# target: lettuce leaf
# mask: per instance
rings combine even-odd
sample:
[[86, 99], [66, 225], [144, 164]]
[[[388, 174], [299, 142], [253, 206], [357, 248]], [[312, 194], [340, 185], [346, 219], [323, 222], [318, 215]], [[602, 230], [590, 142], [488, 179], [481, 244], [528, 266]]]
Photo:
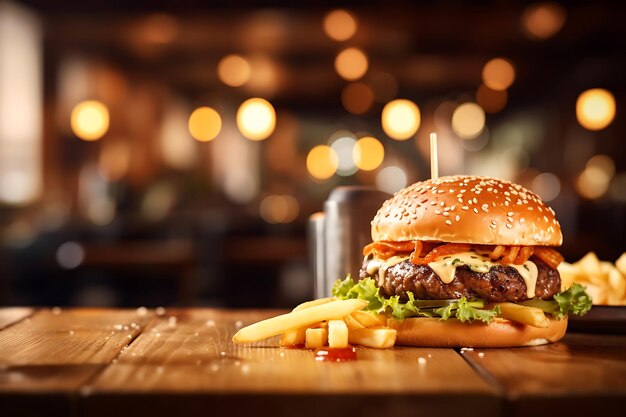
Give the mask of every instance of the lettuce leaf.
[[592, 298], [585, 292], [585, 287], [579, 284], [575, 283], [568, 290], [555, 295], [553, 300], [543, 300], [538, 298], [518, 303], [526, 306], [539, 308], [545, 312], [552, 315], [557, 319], [562, 319], [571, 314], [575, 314], [581, 316], [588, 312], [592, 306]]
[[[444, 300], [423, 300], [415, 299], [413, 293], [407, 292], [408, 301], [402, 302], [399, 296], [385, 297], [381, 295], [376, 283], [371, 277], [355, 282], [349, 275], [346, 279], [336, 281], [331, 293], [338, 299], [351, 299], [356, 298], [368, 301], [368, 305], [363, 309], [374, 314], [389, 313], [396, 319], [400, 320], [410, 317], [438, 317], [442, 320], [456, 318], [463, 322], [481, 321], [488, 323], [501, 312], [497, 305], [491, 309], [485, 309], [485, 301], [478, 299], [469, 299], [465, 298]], [[586, 292], [584, 287], [579, 284], [574, 284], [569, 289], [554, 296], [554, 300], [542, 300], [537, 298], [518, 303], [527, 306], [536, 307], [560, 320], [564, 318], [569, 314], [583, 315], [592, 307], [592, 299]]]
[[374, 279], [368, 278], [355, 282], [349, 276], [345, 280], [336, 282], [331, 293], [338, 299], [346, 299], [357, 298], [366, 300], [369, 304], [363, 309], [376, 314], [386, 312], [390, 313], [396, 319], [400, 320], [410, 317], [438, 317], [443, 320], [451, 318], [456, 318], [464, 322], [477, 320], [489, 323], [499, 312], [499, 308], [484, 309], [484, 301], [475, 299], [468, 300], [464, 297], [450, 300], [416, 300], [412, 292], [407, 292], [408, 301], [403, 303], [398, 295], [387, 298], [381, 295]]
[[587, 313], [592, 308], [592, 299], [586, 292], [584, 286], [575, 283], [566, 291], [558, 294], [553, 297], [558, 306], [558, 310], [553, 314], [557, 319], [561, 319], [571, 313], [577, 315], [581, 316]]

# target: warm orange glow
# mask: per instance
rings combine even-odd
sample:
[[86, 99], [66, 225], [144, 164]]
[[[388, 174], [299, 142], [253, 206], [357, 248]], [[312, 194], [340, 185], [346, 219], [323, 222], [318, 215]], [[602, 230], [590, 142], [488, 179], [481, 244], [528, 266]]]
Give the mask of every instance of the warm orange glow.
[[614, 177], [616, 170], [615, 162], [613, 160], [610, 156], [601, 154], [597, 154], [590, 158], [585, 166], [589, 169], [597, 169], [602, 171], [610, 179]]
[[576, 104], [576, 115], [579, 123], [585, 128], [592, 131], [601, 130], [607, 127], [613, 120], [615, 116], [616, 110], [615, 98], [608, 90], [596, 88], [588, 90], [582, 93], [578, 98]]
[[220, 60], [217, 67], [217, 73], [220, 80], [226, 85], [234, 87], [239, 87], [245, 84], [250, 80], [251, 74], [251, 65], [246, 59], [238, 55], [227, 55]]
[[207, 142], [213, 140], [218, 135], [221, 130], [222, 122], [219, 113], [215, 110], [209, 107], [200, 107], [192, 112], [188, 124], [189, 132], [193, 138], [201, 142]]
[[373, 137], [363, 137], [357, 141], [353, 149], [353, 156], [354, 162], [359, 169], [366, 171], [370, 171], [379, 167], [383, 162], [385, 154], [384, 147], [380, 141]]
[[538, 175], [533, 179], [530, 187], [532, 191], [539, 195], [545, 202], [553, 201], [559, 194], [561, 190], [561, 183], [558, 177], [550, 172], [545, 172]]
[[348, 112], [358, 115], [366, 113], [372, 108], [374, 100], [374, 95], [371, 89], [366, 85], [357, 81], [356, 83], [352, 83], [345, 86], [342, 92], [342, 104]]
[[324, 17], [323, 25], [324, 31], [331, 39], [338, 41], [345, 41], [353, 37], [357, 30], [357, 22], [355, 17], [349, 12], [342, 9], [338, 9], [330, 12]]
[[307, 156], [306, 164], [309, 174], [314, 178], [320, 180], [325, 180], [330, 178], [336, 173], [338, 166], [338, 157], [333, 149], [326, 145], [318, 145], [310, 150]]
[[514, 67], [510, 61], [504, 58], [494, 58], [487, 62], [484, 67], [482, 73], [483, 83], [493, 90], [505, 90], [511, 86], [515, 79], [515, 71]]
[[108, 141], [104, 143], [99, 158], [98, 169], [101, 176], [109, 181], [118, 181], [126, 175], [128, 171], [130, 163], [130, 148], [128, 142], [119, 140], [120, 141], [108, 142]]
[[383, 130], [390, 138], [398, 140], [406, 140], [413, 136], [417, 131], [421, 122], [421, 115], [418, 106], [410, 100], [402, 99], [397, 99], [386, 104], [383, 109], [381, 118]]
[[479, 105], [488, 113], [496, 113], [502, 110], [506, 105], [508, 97], [508, 94], [506, 90], [494, 90], [483, 84], [478, 87], [476, 94], [476, 100]]
[[272, 134], [275, 128], [276, 122], [276, 115], [273, 106], [267, 101], [261, 98], [251, 98], [241, 104], [237, 112], [237, 124], [240, 131], [246, 138], [257, 141], [264, 140]]
[[338, 74], [343, 78], [350, 81], [358, 80], [364, 76], [368, 69], [368, 59], [364, 52], [356, 48], [346, 48], [338, 54], [335, 60], [335, 67]]
[[566, 18], [566, 11], [564, 7], [557, 3], [553, 2], [544, 2], [546, 3], [533, 4], [527, 7], [522, 17], [522, 25], [527, 35], [532, 39], [541, 40], [550, 38], [560, 31], [564, 25]]
[[270, 195], [262, 200], [259, 209], [260, 216], [267, 222], [272, 224], [283, 223], [289, 223], [293, 221], [297, 218], [299, 211], [299, 205], [297, 200], [293, 197], [289, 195]]
[[460, 105], [456, 108], [452, 116], [452, 128], [456, 135], [463, 139], [472, 139], [479, 135], [483, 130], [485, 126], [485, 114], [482, 108], [477, 104], [468, 102]]
[[608, 190], [611, 178], [609, 176], [605, 171], [596, 167], [587, 167], [579, 176], [576, 182], [576, 191], [583, 197], [589, 199], [597, 199], [604, 195]]
[[89, 100], [80, 103], [75, 106], [71, 114], [71, 128], [75, 135], [81, 139], [88, 141], [92, 141], [97, 140], [104, 136], [108, 130], [109, 126], [109, 112], [107, 107], [101, 102], [93, 100]]

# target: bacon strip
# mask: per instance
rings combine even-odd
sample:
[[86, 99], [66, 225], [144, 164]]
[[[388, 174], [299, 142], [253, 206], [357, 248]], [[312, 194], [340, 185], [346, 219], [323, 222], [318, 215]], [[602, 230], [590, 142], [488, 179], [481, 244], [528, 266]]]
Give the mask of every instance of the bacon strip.
[[530, 246], [522, 246], [518, 254], [513, 263], [517, 265], [520, 265], [527, 261], [533, 254], [534, 250], [534, 247]]
[[518, 254], [520, 250], [520, 246], [509, 246], [505, 252], [504, 256], [501, 259], [501, 263], [505, 265], [507, 265], [512, 264], [517, 257]]
[[425, 265], [444, 255], [470, 251], [472, 248], [485, 251], [490, 251], [488, 255], [492, 261], [498, 261], [505, 265], [513, 264], [520, 265], [527, 261], [530, 257], [534, 256], [549, 266], [554, 269], [563, 261], [563, 257], [554, 249], [547, 247], [535, 246], [475, 245], [460, 243], [446, 243], [415, 240], [417, 241], [391, 242], [374, 242], [364, 247], [363, 251], [364, 257], [373, 254], [377, 259], [386, 260], [399, 254], [410, 255], [411, 262], [416, 265]]
[[499, 259], [503, 254], [505, 250], [505, 246], [501, 245], [497, 245], [492, 251], [489, 255], [490, 259], [495, 260]]
[[553, 249], [548, 247], [535, 246], [533, 255], [540, 260], [550, 267], [556, 269], [561, 262], [563, 262], [564, 258], [560, 253]]

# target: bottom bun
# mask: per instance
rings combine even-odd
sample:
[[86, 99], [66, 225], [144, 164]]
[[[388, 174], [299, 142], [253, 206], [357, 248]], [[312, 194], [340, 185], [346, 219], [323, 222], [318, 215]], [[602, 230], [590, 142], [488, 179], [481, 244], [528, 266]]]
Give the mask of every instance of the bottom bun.
[[388, 319], [388, 326], [398, 330], [396, 345], [423, 347], [474, 347], [478, 348], [534, 346], [556, 342], [564, 336], [567, 326], [567, 318], [560, 320], [549, 318], [549, 326], [545, 328], [539, 328], [499, 318], [495, 319], [489, 324], [475, 322], [471, 323], [460, 321], [456, 319], [441, 320], [436, 318], [411, 318], [401, 321]]

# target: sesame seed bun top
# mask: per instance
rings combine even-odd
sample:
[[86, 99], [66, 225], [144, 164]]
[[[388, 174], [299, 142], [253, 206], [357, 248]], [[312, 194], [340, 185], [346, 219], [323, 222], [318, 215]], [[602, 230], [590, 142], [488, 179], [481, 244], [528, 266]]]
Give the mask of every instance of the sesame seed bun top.
[[557, 246], [562, 245], [562, 235], [560, 226], [552, 209], [544, 204], [540, 197], [519, 185], [504, 180], [487, 177], [461, 176], [450, 176], [416, 183], [399, 191], [380, 208], [372, 222], [371, 232], [373, 241], [404, 241], [417, 240], [496, 245]]

